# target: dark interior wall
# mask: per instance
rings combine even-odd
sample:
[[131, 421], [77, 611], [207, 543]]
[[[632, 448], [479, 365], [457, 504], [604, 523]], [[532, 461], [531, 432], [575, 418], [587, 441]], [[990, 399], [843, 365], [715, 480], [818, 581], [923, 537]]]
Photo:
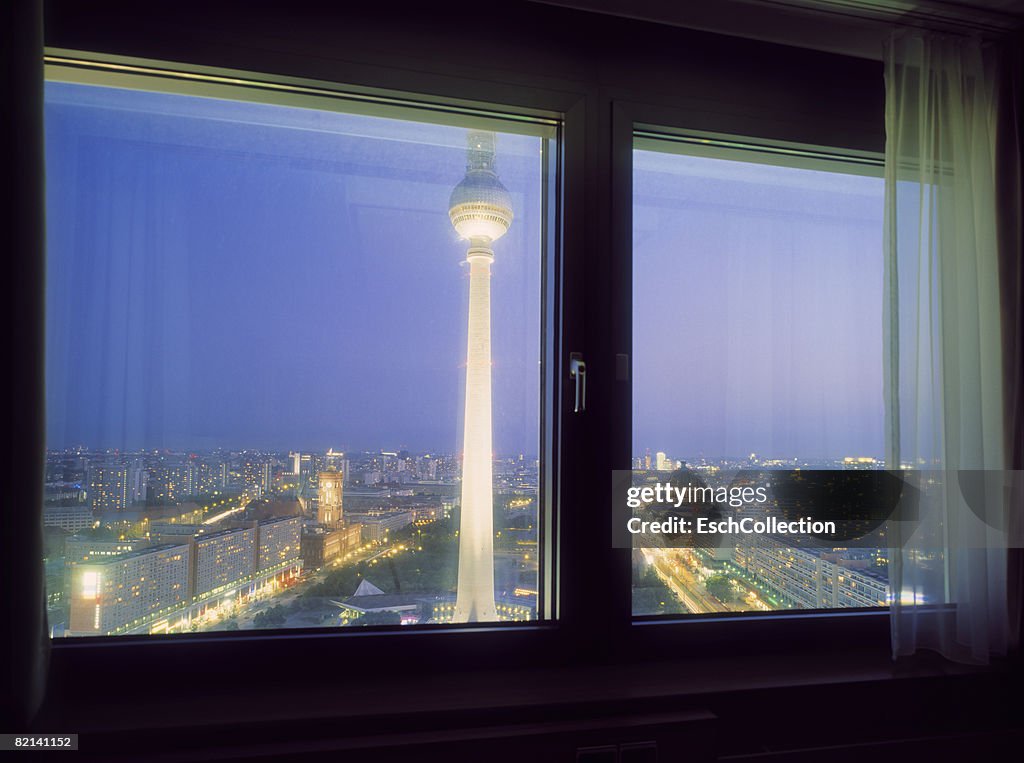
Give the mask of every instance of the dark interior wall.
[[633, 99], [685, 108], [694, 114], [694, 127], [868, 150], [883, 150], [883, 88], [881, 63], [525, 2], [404, 4], [313, 3], [309, 2], [232, 4], [77, 2], [52, 0], [46, 3], [46, 45], [402, 89], [412, 76], [428, 94], [451, 95], [453, 90], [485, 100], [515, 100], [514, 89], [590, 92], [601, 98]]
[[0, 718], [14, 725], [24, 724], [42, 700], [44, 671], [49, 641], [45, 621], [42, 524], [34, 508], [42, 505], [43, 459], [43, 304], [39, 298], [44, 284], [44, 247], [42, 97], [42, 16], [35, 3], [11, 2], [0, 7], [0, 73], [8, 106], [4, 121], [6, 139], [0, 150], [0, 177], [4, 177], [5, 201], [0, 207], [0, 228], [3, 232], [4, 296], [0, 301], [10, 357], [17, 358], [6, 374], [7, 403], [4, 420], [5, 459], [2, 546], [0, 553], [5, 631], [0, 640], [8, 644], [0, 703]]
[[[170, 760], [247, 759], [239, 744], [253, 748], [251, 759], [297, 760], [296, 745], [305, 744], [306, 759], [345, 749], [346, 759], [405, 759], [409, 749], [352, 757], [353, 737], [397, 745], [404, 735], [452, 727], [457, 740], [466, 728], [661, 711], [697, 713], [686, 739], [687, 759], [712, 759], [704, 728], [714, 720], [717, 754], [773, 760], [912, 759], [926, 747], [933, 759], [982, 753], [997, 733], [1020, 727], [1012, 705], [993, 701], [1017, 679], [997, 673], [937, 676], [949, 666], [899, 673], [887, 664], [884, 615], [869, 640], [875, 651], [859, 661], [838, 651], [833, 632], [805, 621], [796, 624], [804, 640], [786, 641], [777, 635], [737, 636], [738, 623], [729, 623], [729, 651], [713, 660], [675, 644], [679, 664], [643, 663], [639, 655], [624, 655], [612, 666], [602, 639], [577, 631], [568, 648], [545, 653], [549, 639], [516, 652], [475, 635], [468, 641], [441, 633], [449, 656], [429, 665], [419, 659], [422, 636], [389, 643], [383, 658], [360, 638], [337, 638], [301, 643], [226, 638], [203, 643], [166, 639], [145, 647], [55, 646], [49, 696], [38, 731], [80, 731], [96, 760], [138, 759], [128, 750], [158, 747]], [[386, 4], [288, 2], [208, 3], [50, 1], [45, 3], [45, 42], [49, 46], [245, 70], [513, 105], [580, 100], [586, 113], [586, 129], [569, 137], [587, 144], [580, 161], [587, 186], [580, 224], [587, 262], [579, 265], [584, 346], [595, 371], [611, 361], [589, 353], [608, 331], [607, 299], [615, 289], [608, 225], [613, 163], [607, 152], [614, 102], [627, 101], [670, 107], [695, 129], [881, 152], [884, 145], [884, 87], [880, 63], [523, 2]], [[39, 257], [19, 261], [26, 280], [13, 288], [27, 296], [15, 320], [24, 320], [24, 357], [39, 358], [42, 267]], [[615, 581], [597, 579], [583, 591], [578, 552], [568, 565], [566, 615], [569, 624], [576, 609], [609, 610], [608, 602], [625, 599]], [[11, 471], [38, 488], [41, 427], [30, 405], [10, 433], [19, 457]], [[42, 236], [38, 165], [21, 143], [7, 145], [21, 155], [26, 187], [38, 197], [34, 208], [15, 213], [31, 236]], [[609, 419], [596, 415], [567, 437], [598, 443], [608, 436]], [[581, 496], [566, 520], [580, 522], [578, 507], [606, 505], [605, 482], [585, 479], [593, 494]], [[40, 557], [37, 545], [18, 546], [9, 579]], [[618, 457], [595, 446], [588, 473], [605, 475]], [[580, 548], [604, 548], [601, 538], [582, 524], [570, 528]], [[25, 368], [26, 401], [42, 389], [41, 365]], [[597, 409], [614, 401], [615, 393], [599, 382], [591, 391]], [[748, 653], [773, 646], [791, 657], [758, 659]], [[521, 750], [488, 745], [486, 756], [497, 761]], [[456, 675], [455, 664], [490, 666], [488, 671]], [[37, 92], [37, 81], [27, 75], [13, 92]], [[840, 754], [835, 745], [890, 743]], [[39, 603], [26, 594], [13, 623]], [[905, 740], [916, 735], [926, 742], [908, 751]], [[578, 457], [565, 462], [568, 473], [583, 468]], [[1007, 745], [1020, 747], [1019, 730]], [[266, 753], [279, 744], [280, 758]]]
[[[614, 407], [617, 393], [607, 385], [608, 347], [610, 297], [616, 289], [608, 224], [613, 165], [607, 150], [615, 102], [640, 102], [671, 109], [694, 129], [881, 152], [884, 146], [884, 87], [881, 63], [524, 2], [387, 4], [290, 2], [210, 3], [46, 1], [43, 27], [48, 46], [307, 78], [514, 106], [579, 99], [587, 115], [584, 133], [569, 137], [587, 144], [581, 159], [586, 185], [581, 231], [587, 262], [576, 264], [585, 309], [576, 331], [595, 372], [594, 414], [566, 437], [603, 444], [612, 429], [599, 410]], [[566, 710], [575, 699], [611, 696], [601, 712], [712, 709], [728, 737], [718, 748], [759, 755], [765, 743], [760, 730], [778, 729], [779, 745], [807, 743], [817, 728], [816, 743], [864, 741], [864, 729], [846, 729], [840, 706], [867, 724], [880, 706], [920, 706], [922, 719], [904, 733], [940, 733], [925, 717], [942, 703], [948, 714], [964, 683], [901, 684], [898, 695], [884, 670], [866, 676], [848, 664], [843, 679], [806, 678], [820, 689], [709, 692], [710, 678], [696, 688], [691, 666], [667, 672], [659, 665], [629, 665], [608, 675], [608, 647], [593, 633], [576, 633], [567, 649], [543, 654], [544, 646], [487, 654], [480, 638], [452, 650], [451, 660], [425, 666], [418, 658], [420, 642], [396, 644], [379, 663], [365, 640], [339, 638], [292, 646], [282, 638], [268, 661], [267, 644], [227, 638], [190, 649], [164, 641], [156, 649], [55, 648], [51, 696], [44, 720], [85, 731], [85, 718], [107, 725], [112, 750], [127, 726], [145, 744], [154, 727], [197, 748], [221, 735], [226, 746], [246, 734], [285, 741], [315, 732], [325, 738], [373, 731], [387, 738], [420, 726], [525, 722], [597, 712], [591, 707]], [[598, 531], [582, 524], [580, 506], [606, 506], [606, 482], [588, 478], [619, 466], [617, 451], [597, 445], [585, 460], [577, 454], [565, 461], [568, 478], [589, 489], [566, 514], [567, 531], [581, 549], [608, 548]], [[587, 567], [589, 586], [581, 585], [585, 560], [568, 548], [564, 623], [572, 623], [575, 610], [610, 611], [609, 601], [629, 602], [622, 582], [600, 578], [612, 564]], [[130, 697], [111, 675], [141, 681], [143, 676], [162, 688], [160, 699]], [[379, 678], [373, 694], [359, 678], [385, 664], [393, 668], [395, 689]], [[489, 674], [453, 676], [455, 663], [472, 664], [474, 659], [491, 666]], [[446, 691], [459, 711], [423, 706]], [[579, 669], [570, 679], [559, 661], [570, 652]], [[651, 698], [669, 683], [680, 696]], [[873, 644], [884, 655], [885, 621]], [[720, 660], [722, 674], [741, 670], [729, 659]], [[516, 661], [533, 666], [532, 672], [514, 677]], [[770, 646], [736, 641], [737, 652]], [[260, 679], [263, 703], [247, 692]], [[778, 650], [798, 648], [774, 635]], [[988, 710], [980, 700], [970, 706], [981, 716]], [[355, 717], [342, 727], [337, 718], [345, 713]], [[276, 681], [290, 673], [287, 692]], [[562, 706], [550, 699], [560, 691], [566, 698]], [[797, 622], [808, 640], [814, 628]], [[836, 647], [823, 638], [819, 652]], [[790, 728], [794, 707], [801, 716]]]

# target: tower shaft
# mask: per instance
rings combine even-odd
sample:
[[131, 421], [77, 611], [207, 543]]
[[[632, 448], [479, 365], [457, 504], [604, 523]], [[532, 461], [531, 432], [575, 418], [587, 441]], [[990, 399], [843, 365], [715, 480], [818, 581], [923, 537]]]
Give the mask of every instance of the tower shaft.
[[458, 589], [454, 622], [492, 621], [497, 619], [494, 596], [493, 544], [492, 411], [491, 387], [490, 272], [493, 255], [489, 247], [475, 244], [469, 249], [470, 286], [464, 428], [464, 443], [459, 554]]

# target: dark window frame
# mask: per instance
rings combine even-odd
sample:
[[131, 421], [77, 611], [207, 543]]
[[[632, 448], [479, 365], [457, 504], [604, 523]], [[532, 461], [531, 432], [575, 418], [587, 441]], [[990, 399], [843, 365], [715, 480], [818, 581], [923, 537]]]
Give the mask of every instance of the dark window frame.
[[[241, 653], [276, 661], [298, 647], [311, 659], [328, 659], [338, 639], [358, 638], [367, 673], [373, 663], [391, 659], [397, 653], [408, 653], [413, 663], [425, 659], [443, 663], [456, 658], [468, 668], [494, 664], [491, 655], [565, 654], [558, 614], [563, 592], [557, 581], [561, 562], [558, 541], [560, 447], [566, 409], [564, 404], [562, 347], [565, 335], [563, 314], [566, 261], [564, 220], [572, 220], [574, 204], [566, 198], [564, 183], [566, 162], [581, 163], [561, 137], [568, 132], [579, 132], [584, 105], [580, 94], [507, 88], [500, 99], [480, 100], [476, 81], [449, 81], [441, 95], [433, 92], [429, 77], [409, 75], [402, 90], [377, 84], [391, 79], [391, 71], [371, 69], [360, 81], [328, 82], [265, 73], [47, 47], [46, 63], [88, 70], [92, 65], [132, 67], [143, 77], [203, 75], [236, 87], [238, 80], [249, 80], [257, 91], [260, 86], [307, 88], [317, 97], [361, 97], [386, 104], [494, 118], [548, 119], [557, 121], [554, 156], [545, 158], [554, 171], [553, 184], [542, 189], [551, 213], [544, 223], [542, 265], [542, 366], [540, 447], [541, 466], [538, 505], [542, 525], [538, 540], [543, 559], [539, 583], [544, 588], [537, 601], [545, 619], [528, 623], [491, 623], [469, 626], [438, 624], [412, 627], [380, 626], [358, 629], [271, 629], [240, 633], [226, 631], [189, 634], [65, 637], [51, 639], [53, 670], [91, 675], [90, 659], [103, 666], [110, 660], [143, 667], [151, 662], [189, 660], [194, 653], [203, 653], [203, 661], [237, 660]], [[506, 664], [536, 664], [533, 658], [506, 661]], [[389, 669], [400, 670], [401, 659]], [[365, 669], [357, 664], [355, 674]]]
[[[773, 652], [819, 648], [823, 642], [833, 647], [888, 647], [889, 617], [888, 608], [824, 609], [776, 613], [634, 617], [631, 610], [631, 551], [616, 550], [615, 639], [620, 650], [652, 659], [666, 659], [679, 654], [719, 653], [736, 648], [746, 653]], [[615, 286], [611, 301], [612, 325], [610, 354], [625, 354], [632, 363], [633, 187], [633, 163], [634, 137], [639, 133], [654, 133], [666, 136], [711, 133], [741, 141], [762, 142], [766, 145], [797, 144], [820, 147], [837, 158], [880, 154], [861, 142], [845, 141], [846, 145], [837, 145], [827, 123], [809, 131], [806, 125], [753, 123], [756, 134], [749, 134], [752, 124], [734, 114], [711, 112], [624, 99], [613, 101], [610, 133], [611, 165], [611, 253], [611, 269]], [[614, 461], [618, 468], [629, 469], [632, 462], [632, 381], [616, 384], [608, 425], [614, 433]]]
[[[808, 613], [634, 624], [629, 609], [629, 554], [610, 548], [609, 471], [630, 463], [629, 385], [614, 381], [614, 355], [629, 350], [632, 132], [634, 124], [676, 125], [690, 129], [749, 135], [752, 125], [762, 138], [875, 150], [883, 127], [867, 118], [858, 126], [826, 111], [810, 125], [805, 118], [778, 119], [770, 106], [708, 99], [707, 87], [666, 83], [661, 59], [651, 59], [617, 70], [630, 45], [596, 52], [578, 43], [569, 46], [570, 73], [541, 74], [525, 60], [532, 50], [525, 42], [506, 44], [494, 64], [477, 72], [446, 63], [424, 68], [416, 51], [324, 54], [322, 39], [308, 49], [267, 43], [266, 16], [217, 41], [206, 29], [194, 39], [180, 39], [142, 18], [105, 15], [67, 3], [51, 3], [57, 11], [47, 16], [47, 43], [52, 46], [346, 83], [343, 88], [468, 102], [495, 109], [542, 109], [562, 116], [561, 190], [558, 211], [561, 256], [557, 310], [562, 307], [562, 335], [552, 340], [554, 397], [564, 412], [549, 471], [558, 519], [549, 538], [561, 548], [553, 572], [560, 585], [553, 595], [560, 618], [555, 624], [509, 627], [325, 634], [296, 631], [130, 639], [87, 639], [75, 644], [53, 641], [52, 675], [60, 684], [98, 686], [111, 668], [173, 678], [177, 665], [191, 663], [248, 686], [252, 659], [284, 676], [295, 671], [278, 667], [298, 653], [313, 664], [331, 662], [342, 642], [359, 650], [351, 675], [443, 672], [464, 669], [674, 660], [694, 655], [771, 652], [863, 646], [885, 656], [888, 651], [888, 613]], [[753, 71], [758, 55], [780, 54], [779, 72], [792, 71], [804, 61], [827, 60], [846, 80], [862, 77], [872, 66], [835, 56], [623, 20], [589, 18], [595, 29], [653, 32], [645, 46], [661, 56], [658, 39], [698, 43], [698, 52], [723, 44], [751, 52], [747, 67]], [[583, 350], [590, 372], [587, 415], [572, 416], [567, 353]], [[516, 14], [550, 20], [563, 34], [582, 18], [578, 12], [534, 6]], [[855, 98], [855, 105], [873, 101], [882, 69], [877, 65], [878, 81]], [[743, 77], [741, 65], [709, 78]], [[822, 82], [826, 74], [810, 72], [810, 87]], [[796, 101], [809, 83], [794, 83]], [[385, 39], [392, 30], [376, 26]]]

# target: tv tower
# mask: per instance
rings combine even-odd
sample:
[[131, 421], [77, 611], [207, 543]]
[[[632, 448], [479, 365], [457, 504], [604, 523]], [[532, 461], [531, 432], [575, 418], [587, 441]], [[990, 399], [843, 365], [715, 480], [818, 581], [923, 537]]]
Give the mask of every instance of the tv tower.
[[493, 528], [490, 271], [494, 256], [490, 245], [508, 231], [513, 217], [510, 194], [498, 179], [494, 169], [495, 133], [486, 131], [469, 131], [467, 138], [467, 164], [465, 178], [453, 189], [449, 204], [450, 220], [461, 238], [469, 241], [467, 257], [470, 269], [470, 286], [467, 354], [458, 582], [454, 622], [484, 622], [498, 619], [494, 597]]

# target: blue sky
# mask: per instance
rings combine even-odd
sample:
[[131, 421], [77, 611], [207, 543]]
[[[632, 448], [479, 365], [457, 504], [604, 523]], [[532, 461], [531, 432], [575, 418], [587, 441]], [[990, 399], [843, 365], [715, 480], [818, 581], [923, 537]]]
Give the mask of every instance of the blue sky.
[[[50, 82], [47, 86], [48, 276], [48, 435], [50, 447], [287, 448], [397, 449], [456, 452], [460, 440], [468, 291], [465, 249], [447, 219], [448, 194], [465, 172], [465, 129], [300, 109]], [[541, 138], [501, 133], [498, 140], [498, 172], [513, 196], [516, 218], [509, 233], [496, 243], [493, 272], [495, 452], [536, 454], [538, 416]]]
[[[467, 298], [466, 252], [447, 219], [448, 195], [465, 170], [464, 128], [276, 106], [51, 82], [46, 93], [48, 215], [47, 390], [49, 446], [141, 448], [392, 449], [457, 452], [461, 434]], [[748, 454], [815, 457], [881, 453], [881, 374], [882, 180], [877, 178], [639, 151], [635, 162], [634, 452], [663, 450], [678, 458]], [[516, 217], [510, 232], [496, 243], [492, 283], [495, 449], [498, 454], [537, 453], [541, 206], [541, 137], [500, 134], [497, 169], [513, 197]]]
[[634, 453], [663, 451], [675, 458], [759, 455], [769, 457], [818, 459], [849, 455], [883, 456], [882, 339], [882, 281], [883, 179], [879, 177], [638, 150], [634, 155], [634, 359]]

